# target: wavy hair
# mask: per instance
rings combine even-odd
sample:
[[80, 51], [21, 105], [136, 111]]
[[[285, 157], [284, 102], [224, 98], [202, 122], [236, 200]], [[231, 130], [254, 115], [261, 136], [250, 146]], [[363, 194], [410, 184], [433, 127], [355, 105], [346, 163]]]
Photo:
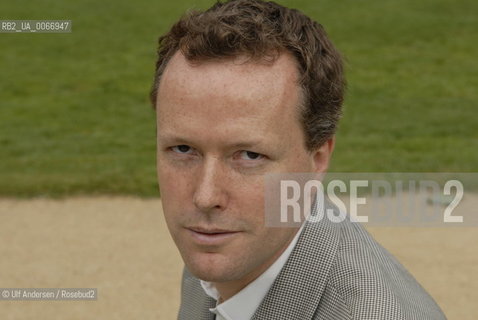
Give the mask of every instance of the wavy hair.
[[329, 39], [323, 27], [296, 9], [289, 9], [271, 1], [249, 0], [230, 0], [225, 2], [218, 2], [206, 11], [190, 11], [176, 22], [168, 32], [159, 38], [158, 56], [154, 79], [150, 94], [151, 103], [155, 109], [160, 79], [166, 66], [173, 55], [179, 50], [190, 62], [198, 62], [213, 59], [217, 60], [241, 56], [245, 56], [255, 60], [274, 60], [285, 50], [295, 57], [299, 73], [299, 85], [302, 90], [302, 101], [300, 107], [300, 118], [306, 138], [306, 149], [310, 151], [320, 146], [335, 133], [341, 113], [344, 98], [345, 84], [342, 57]]

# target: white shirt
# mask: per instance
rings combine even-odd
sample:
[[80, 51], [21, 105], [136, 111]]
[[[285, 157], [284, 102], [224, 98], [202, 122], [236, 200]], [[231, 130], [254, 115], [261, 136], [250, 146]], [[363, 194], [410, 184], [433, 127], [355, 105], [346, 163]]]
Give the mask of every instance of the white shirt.
[[[226, 301], [219, 304], [214, 308], [210, 308], [210, 311], [216, 315], [216, 320], [247, 320], [251, 319], [256, 310], [262, 301], [288, 259], [292, 251], [295, 246], [302, 231], [304, 224], [303, 224], [292, 241], [281, 255], [268, 269], [252, 282]], [[220, 295], [212, 283], [206, 281], [200, 280], [201, 285], [207, 295], [218, 301]]]

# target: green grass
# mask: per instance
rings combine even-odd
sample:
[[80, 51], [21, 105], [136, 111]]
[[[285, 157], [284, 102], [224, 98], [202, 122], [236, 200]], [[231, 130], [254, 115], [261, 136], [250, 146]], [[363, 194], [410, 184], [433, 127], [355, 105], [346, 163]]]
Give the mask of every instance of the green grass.
[[[40, 0], [33, 4], [29, 1], [3, 1], [0, 5], [0, 19], [73, 19], [73, 32], [69, 34], [0, 34], [0, 196], [61, 196], [75, 194], [132, 194], [152, 197], [158, 194], [155, 170], [155, 136], [154, 113], [149, 106], [148, 95], [153, 73], [157, 38], [188, 8], [208, 6], [213, 1], [69, 1], [54, 1]], [[478, 43], [475, 39], [478, 28], [478, 2], [469, 0], [429, 0], [413, 1], [370, 0], [278, 1], [283, 4], [301, 9], [322, 23], [347, 60], [348, 92], [332, 167], [332, 171], [478, 171], [478, 123], [476, 114], [478, 99]]]

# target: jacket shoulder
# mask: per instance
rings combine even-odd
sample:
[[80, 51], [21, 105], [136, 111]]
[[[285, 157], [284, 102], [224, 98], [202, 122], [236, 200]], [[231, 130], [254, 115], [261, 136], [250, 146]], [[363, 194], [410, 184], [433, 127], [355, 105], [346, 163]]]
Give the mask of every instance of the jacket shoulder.
[[374, 240], [370, 234], [358, 223], [346, 222], [341, 225], [341, 237], [336, 259], [331, 271], [326, 290], [322, 299], [327, 300], [327, 295], [331, 295], [342, 307], [344, 314], [348, 314], [351, 319], [418, 319], [422, 320], [429, 319], [446, 319], [439, 307], [429, 295], [407, 270], [390, 253]]

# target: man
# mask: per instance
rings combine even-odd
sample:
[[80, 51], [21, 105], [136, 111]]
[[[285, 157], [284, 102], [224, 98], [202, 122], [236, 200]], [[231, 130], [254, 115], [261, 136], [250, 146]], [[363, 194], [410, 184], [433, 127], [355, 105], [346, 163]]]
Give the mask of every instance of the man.
[[186, 265], [183, 276], [180, 319], [444, 319], [443, 315], [436, 304], [405, 269], [370, 237], [359, 224], [345, 223], [337, 224], [326, 220], [316, 223], [305, 223], [299, 228], [268, 228], [264, 222], [264, 176], [269, 173], [325, 172], [334, 147], [334, 136], [343, 101], [344, 83], [341, 58], [320, 25], [298, 11], [285, 8], [275, 3], [255, 0], [235, 0], [216, 4], [206, 12], [193, 12], [183, 17], [160, 41], [159, 57], [151, 97], [157, 113], [157, 167], [163, 207], [167, 225]]

